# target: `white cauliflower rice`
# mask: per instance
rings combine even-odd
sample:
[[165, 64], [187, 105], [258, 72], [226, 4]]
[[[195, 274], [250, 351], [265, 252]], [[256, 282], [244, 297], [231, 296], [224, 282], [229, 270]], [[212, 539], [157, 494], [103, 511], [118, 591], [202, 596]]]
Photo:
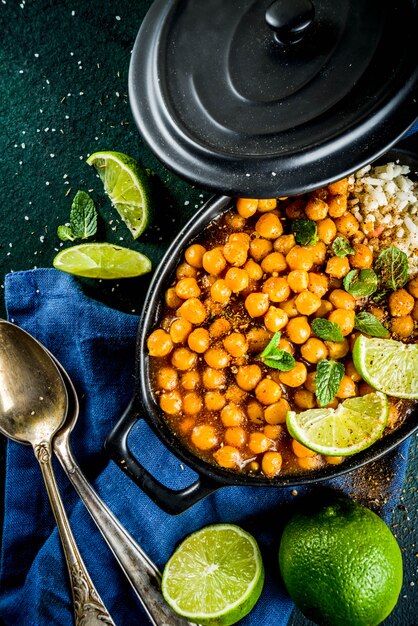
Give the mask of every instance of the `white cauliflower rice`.
[[348, 204], [353, 214], [360, 223], [360, 228], [368, 239], [369, 246], [376, 252], [384, 248], [395, 246], [406, 253], [408, 257], [410, 277], [418, 272], [418, 184], [406, 176], [411, 172], [409, 166], [391, 162], [381, 166], [374, 166], [368, 165], [349, 178], [349, 186], [350, 192]]

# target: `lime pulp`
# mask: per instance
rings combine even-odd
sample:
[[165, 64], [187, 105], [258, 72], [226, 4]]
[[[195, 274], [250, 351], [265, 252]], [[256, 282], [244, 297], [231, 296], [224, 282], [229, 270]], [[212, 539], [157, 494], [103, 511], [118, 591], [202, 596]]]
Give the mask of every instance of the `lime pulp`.
[[151, 271], [151, 261], [144, 255], [136, 251], [109, 243], [86, 243], [64, 249], [57, 254], [53, 261], [54, 267], [62, 271], [79, 276], [100, 279], [119, 279], [139, 276]]

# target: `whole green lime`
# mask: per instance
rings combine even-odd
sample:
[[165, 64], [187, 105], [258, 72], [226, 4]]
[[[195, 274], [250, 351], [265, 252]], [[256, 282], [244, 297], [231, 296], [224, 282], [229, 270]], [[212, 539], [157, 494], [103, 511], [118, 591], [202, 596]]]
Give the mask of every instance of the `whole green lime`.
[[290, 596], [304, 615], [321, 626], [376, 626], [386, 618], [396, 605], [402, 585], [402, 558], [398, 544], [387, 526], [376, 514], [346, 498], [338, 498], [331, 503], [318, 505], [314, 511], [295, 514], [287, 524], [282, 536], [279, 552], [280, 571]]

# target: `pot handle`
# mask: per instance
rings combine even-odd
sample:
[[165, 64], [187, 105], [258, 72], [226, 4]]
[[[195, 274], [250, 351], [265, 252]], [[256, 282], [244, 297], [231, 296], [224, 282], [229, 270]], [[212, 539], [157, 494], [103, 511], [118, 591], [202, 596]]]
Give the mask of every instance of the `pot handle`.
[[203, 476], [199, 476], [198, 480], [181, 490], [174, 490], [162, 484], [143, 467], [130, 451], [128, 443], [128, 436], [135, 423], [141, 418], [135, 407], [135, 399], [133, 399], [118, 422], [109, 434], [105, 442], [105, 449], [116, 464], [164, 511], [172, 515], [180, 514], [202, 499], [219, 489], [222, 485]]

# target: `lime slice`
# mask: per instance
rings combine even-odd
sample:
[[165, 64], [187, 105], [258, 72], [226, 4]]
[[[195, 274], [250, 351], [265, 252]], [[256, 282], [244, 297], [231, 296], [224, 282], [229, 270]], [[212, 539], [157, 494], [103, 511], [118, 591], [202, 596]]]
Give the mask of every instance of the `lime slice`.
[[229, 524], [217, 524], [205, 527], [187, 537], [179, 546], [166, 564], [162, 579], [162, 592], [165, 599], [174, 611], [189, 620], [205, 625], [227, 626], [235, 623], [249, 613], [256, 603], [261, 593], [264, 580], [264, 569], [258, 545], [252, 536], [237, 526]]
[[151, 271], [151, 261], [144, 255], [136, 251], [108, 243], [86, 243], [67, 248], [58, 253], [53, 261], [54, 267], [62, 271], [79, 276], [104, 279], [119, 279], [139, 276]]
[[418, 344], [407, 344], [390, 339], [370, 338], [362, 335], [357, 338], [353, 351], [353, 357], [355, 368], [365, 381], [374, 388], [391, 396], [401, 398], [418, 399]]
[[119, 152], [104, 151], [94, 153], [87, 159], [87, 163], [95, 167], [103, 183], [105, 191], [109, 198], [135, 239], [144, 231], [148, 224], [150, 219], [149, 190], [149, 183], [147, 174], [139, 168], [137, 162], [131, 157]]
[[287, 414], [287, 427], [292, 437], [310, 449], [320, 454], [331, 456], [348, 456], [356, 453], [370, 446], [381, 436], [386, 424], [388, 416], [388, 405], [387, 398], [383, 393], [377, 392], [360, 397], [350, 398], [341, 403], [336, 409], [328, 408], [310, 409], [298, 414], [292, 411]]

